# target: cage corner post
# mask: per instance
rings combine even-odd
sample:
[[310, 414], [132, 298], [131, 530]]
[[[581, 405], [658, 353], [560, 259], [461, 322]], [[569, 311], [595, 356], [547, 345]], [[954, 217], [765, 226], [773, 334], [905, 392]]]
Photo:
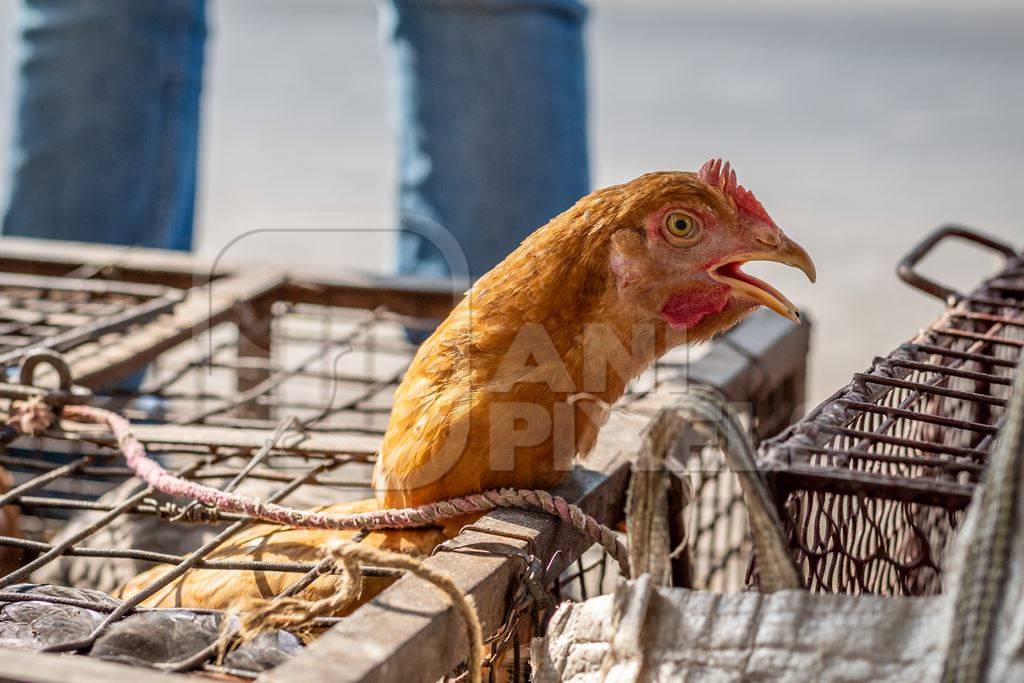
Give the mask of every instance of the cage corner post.
[[[239, 307], [235, 317], [238, 338], [235, 389], [242, 396], [267, 381], [272, 373], [272, 344], [274, 320], [272, 313], [273, 301], [267, 297], [262, 297], [247, 302]], [[271, 419], [272, 406], [260, 402], [258, 398], [240, 405], [237, 409], [239, 417], [267, 420]]]

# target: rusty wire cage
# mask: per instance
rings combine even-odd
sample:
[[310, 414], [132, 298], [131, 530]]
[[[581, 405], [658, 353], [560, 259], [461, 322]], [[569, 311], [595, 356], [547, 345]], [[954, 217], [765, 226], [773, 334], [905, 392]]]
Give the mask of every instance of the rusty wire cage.
[[18, 361], [26, 352], [43, 345], [56, 351], [62, 351], [126, 326], [144, 321], [169, 310], [180, 300], [180, 292], [174, 289], [148, 284], [112, 282], [101, 282], [74, 277], [54, 278], [12, 273], [0, 273], [0, 366], [7, 366]]
[[[44, 251], [25, 240], [6, 240], [0, 267], [14, 278], [45, 280], [56, 290], [97, 292], [74, 300], [76, 305], [97, 302], [102, 293], [134, 292], [108, 320], [100, 309], [59, 347], [76, 381], [92, 389], [91, 403], [124, 414], [149, 452], [173, 472], [210, 485], [300, 507], [368, 497], [373, 456], [387, 424], [391, 395], [416, 349], [406, 330], [429, 330], [454, 301], [450, 288], [415, 288], [399, 282], [210, 271], [201, 264], [163, 253], [49, 245]], [[104, 430], [66, 424], [37, 438], [21, 438], [0, 453], [0, 462], [15, 478], [0, 504], [19, 516], [17, 532], [0, 535], [8, 572], [0, 581], [0, 605], [44, 603], [94, 614], [87, 627], [73, 638], [43, 644], [49, 652], [106, 652], [106, 658], [130, 664], [146, 663], [107, 645], [123, 624], [144, 615], [168, 615], [166, 582], [192, 568], [214, 568], [229, 572], [285, 572], [295, 577], [283, 592], [297, 595], [326, 569], [320, 562], [269, 562], [218, 558], [218, 550], [252, 520], [155, 493], [133, 479]], [[608, 524], [621, 516], [630, 454], [655, 407], [671, 403], [672, 391], [690, 380], [710, 384], [747, 409], [752, 433], [762, 438], [787, 425], [802, 405], [808, 329], [762, 314], [751, 318], [697, 356], [671, 355], [633, 387], [603, 431], [594, 455], [558, 491]], [[488, 636], [487, 669], [492, 676], [525, 679], [529, 638], [542, 632], [546, 612], [536, 588], [555, 599], [581, 599], [608, 588], [609, 563], [546, 515], [497, 509], [428, 561], [474, 597]], [[435, 680], [453, 672], [463, 656], [451, 606], [404, 578], [346, 618], [321, 618], [328, 632], [273, 671], [277, 680], [337, 679], [372, 680], [383, 675]], [[687, 540], [695, 552], [694, 585], [738, 589], [750, 558], [745, 517], [735, 480], [709, 445], [689, 454], [684, 466], [698, 484]], [[218, 658], [212, 645], [158, 665], [167, 672], [198, 671], [252, 679], [261, 669]], [[124, 581], [155, 565], [169, 570], [126, 601], [110, 597]], [[49, 337], [44, 335], [5, 360], [9, 368]], [[366, 575], [395, 581], [401, 572], [367, 566]], [[428, 662], [405, 655], [425, 648], [440, 653]], [[5, 405], [25, 388], [4, 383]], [[14, 659], [1, 675], [18, 680]], [[29, 581], [53, 586], [45, 591], [25, 587]], [[60, 591], [60, 587], [101, 591], [97, 593]], [[31, 379], [49, 381], [44, 368]], [[54, 661], [41, 654], [40, 667]]]
[[[1012, 248], [962, 228], [946, 227], [931, 235], [902, 262], [899, 274], [911, 284], [949, 303], [947, 310], [923, 332], [854, 377], [852, 382], [763, 448], [761, 463], [774, 485], [789, 528], [791, 545], [808, 587], [813, 591], [916, 596], [942, 591], [944, 562], [952, 539], [984, 469], [998, 431], [1024, 340], [1024, 262]], [[1006, 260], [1003, 269], [966, 296], [919, 276], [914, 267], [936, 244], [950, 236], [970, 240], [999, 252]]]

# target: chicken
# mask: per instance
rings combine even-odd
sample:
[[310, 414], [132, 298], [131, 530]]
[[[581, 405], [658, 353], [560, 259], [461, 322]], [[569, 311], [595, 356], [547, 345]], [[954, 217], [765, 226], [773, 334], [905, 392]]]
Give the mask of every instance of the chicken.
[[[806, 251], [784, 234], [752, 193], [739, 185], [730, 164], [711, 159], [697, 172], [657, 172], [591, 193], [531, 235], [499, 265], [480, 278], [434, 333], [422, 344], [395, 395], [391, 417], [373, 473], [376, 503], [384, 508], [407, 507], [500, 487], [551, 488], [569, 471], [574, 457], [587, 455], [611, 407], [633, 379], [670, 348], [707, 339], [737, 323], [759, 305], [795, 321], [798, 309], [771, 285], [741, 271], [748, 261], [774, 261], [801, 269], [813, 283], [815, 269]], [[226, 608], [240, 597], [267, 597], [286, 584], [280, 575], [192, 570], [146, 604]], [[347, 534], [287, 529], [261, 523], [215, 554], [216, 559], [311, 560], [325, 539]], [[373, 533], [364, 541], [427, 552], [446, 534], [434, 530]], [[128, 596], [166, 570], [158, 569], [135, 578], [121, 593]], [[325, 576], [303, 595], [320, 598], [333, 588], [332, 580]], [[327, 507], [336, 513], [353, 510], [352, 503]]]
[[594, 192], [529, 237], [515, 252], [482, 278], [420, 349], [397, 393], [373, 480], [383, 507], [405, 507], [499, 487], [550, 488], [566, 473], [574, 455], [584, 455], [592, 448], [599, 427], [630, 381], [674, 345], [703, 340], [735, 324], [759, 304], [795, 320], [797, 309], [775, 289], [739, 270], [744, 262], [763, 258], [799, 267], [813, 280], [814, 268], [805, 251], [786, 237], [751, 193], [740, 187], [730, 166], [715, 159], [697, 173], [649, 173], [629, 183]]

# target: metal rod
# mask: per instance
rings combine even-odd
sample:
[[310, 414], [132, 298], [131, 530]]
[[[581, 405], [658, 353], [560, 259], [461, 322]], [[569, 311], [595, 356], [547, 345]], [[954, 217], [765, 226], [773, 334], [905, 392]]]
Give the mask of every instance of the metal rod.
[[[72, 556], [117, 559], [127, 559], [169, 565], [178, 565], [189, 557], [136, 549], [113, 549], [82, 546], [71, 546], [62, 551], [62, 556]], [[304, 573], [316, 569], [321, 564], [305, 562], [277, 562], [221, 560], [198, 560], [191, 568], [237, 571], [255, 571], [293, 573]], [[8, 536], [0, 536], [0, 546], [40, 552], [52, 550], [54, 546], [44, 542]], [[381, 577], [399, 577], [403, 574], [402, 570], [367, 566], [363, 572], [364, 576]]]
[[82, 469], [88, 464], [94, 461], [94, 456], [88, 455], [62, 466], [56, 467], [48, 472], [11, 489], [4, 494], [0, 496], [0, 507], [9, 504], [26, 492], [37, 489], [52, 481]]
[[921, 383], [862, 373], [856, 373], [853, 378], [869, 383], [915, 390], [925, 393], [939, 395], [947, 397], [999, 406], [1006, 406], [1006, 400], [986, 395], [970, 392], [954, 390]]
[[984, 465], [972, 462], [944, 460], [938, 460], [921, 457], [880, 453], [858, 449], [841, 449], [822, 447], [800, 446], [792, 446], [793, 450], [832, 457], [841, 460], [848, 458], [935, 468], [953, 472], [965, 471], [979, 474], [984, 471]]
[[1024, 321], [1018, 317], [1006, 315], [1001, 315], [962, 310], [955, 310], [950, 312], [950, 317], [960, 319], [983, 322], [996, 323], [1007, 326], [1016, 327], [1024, 327]]
[[[114, 479], [121, 480], [134, 476], [134, 471], [127, 467], [105, 466], [86, 466], [78, 469], [77, 473], [93, 478]], [[48, 472], [52, 472], [63, 467], [55, 465], [36, 462], [27, 459], [0, 456], [0, 463], [15, 472], [26, 469]], [[361, 479], [353, 479], [324, 476], [315, 478], [311, 483], [318, 485], [342, 488], [369, 488], [369, 482]], [[207, 469], [192, 474], [190, 478], [194, 480], [220, 479], [234, 476], [240, 471], [236, 468], [223, 467]], [[275, 470], [258, 469], [248, 474], [249, 478], [260, 480], [287, 483], [293, 478], [279, 469]], [[342, 458], [311, 453], [308, 458], [302, 457], [309, 460], [328, 459], [332, 460], [337, 459], [347, 462], [368, 463], [362, 458]], [[176, 455], [200, 457], [208, 457], [201, 453], [177, 452]], [[36, 482], [37, 478], [29, 481]], [[95, 457], [109, 457], [105, 455]]]
[[988, 364], [1001, 367], [1013, 368], [1017, 365], [1015, 361], [981, 353], [958, 350], [931, 344], [911, 344], [910, 348], [927, 353], [946, 356]]
[[992, 344], [1014, 347], [1015, 348], [1024, 348], [1024, 340], [960, 330], [954, 328], [944, 327], [937, 327], [932, 330], [938, 334], [958, 338], [981, 341]]
[[880, 434], [868, 431], [829, 425], [820, 425], [821, 430], [829, 433], [845, 435], [866, 440], [930, 452], [942, 454], [946, 454], [979, 459], [983, 459], [987, 456], [987, 452], [912, 439], [897, 437], [886, 434]]
[[966, 297], [964, 301], [968, 303], [1007, 308], [1011, 308], [1017, 310], [1024, 310], [1024, 302], [1003, 298], [980, 295]]
[[[137, 504], [145, 497], [152, 494], [152, 489], [148, 487], [138, 493], [131, 496], [94, 522], [78, 532], [65, 539], [59, 544], [53, 546], [39, 557], [0, 579], [0, 589], [9, 586], [28, 576], [38, 568], [48, 563], [65, 552], [69, 548], [79, 541], [91, 535], [108, 524], [124, 512]], [[201, 467], [202, 463], [197, 462], [174, 473], [179, 476], [184, 476]]]
[[0, 354], [0, 366], [10, 365], [24, 356], [29, 352], [38, 348], [48, 348], [58, 351], [64, 351], [89, 341], [93, 341], [106, 334], [124, 330], [130, 325], [146, 321], [170, 310], [181, 301], [180, 293], [175, 290], [165, 289], [163, 295], [127, 309], [120, 314], [109, 316], [86, 325], [71, 328], [65, 332], [39, 340], [17, 349]]
[[[71, 598], [59, 596], [0, 591], [0, 602], [45, 602], [51, 604], [65, 605], [105, 613], [111, 612], [118, 606], [112, 602], [105, 602]], [[225, 610], [202, 608], [173, 608], [145, 607], [139, 606], [132, 611], [137, 613], [150, 612], [173, 612], [178, 613], [185, 611], [196, 614], [226, 614]], [[315, 626], [328, 626], [337, 623], [342, 617], [318, 617], [310, 622]]]
[[986, 424], [956, 419], [904, 409], [848, 399], [838, 399], [837, 402], [859, 411], [882, 414], [898, 418], [983, 433], [997, 433], [996, 427]]
[[976, 381], [1008, 386], [1012, 384], [1012, 378], [987, 373], [964, 370], [959, 368], [902, 359], [892, 359], [888, 361], [893, 365], [926, 372], [931, 372], [947, 376], [957, 377]]
[[[48, 647], [43, 651], [56, 652], [72, 651], [89, 647], [110, 624], [124, 616], [142, 602], [168, 585], [191, 569], [207, 555], [215, 550], [233, 535], [255, 521], [247, 519], [235, 522], [180, 562], [173, 568], [158, 578], [128, 600], [106, 618], [85, 638]], [[312, 475], [329, 469], [334, 465], [328, 462], [320, 465], [310, 472], [295, 479], [292, 483], [270, 497], [267, 502], [278, 502], [299, 487]], [[139, 501], [130, 499], [133, 504]], [[0, 588], [5, 585], [0, 581]]]
[[[294, 374], [320, 358], [332, 344], [318, 346], [313, 353], [306, 356], [298, 363], [288, 368], [282, 369], [246, 391], [238, 394], [232, 399], [224, 401], [219, 405], [182, 416], [174, 420], [174, 424], [189, 424], [200, 421], [209, 416], [221, 413], [244, 404], [264, 394], [278, 386]], [[352, 334], [358, 334], [358, 330]]]

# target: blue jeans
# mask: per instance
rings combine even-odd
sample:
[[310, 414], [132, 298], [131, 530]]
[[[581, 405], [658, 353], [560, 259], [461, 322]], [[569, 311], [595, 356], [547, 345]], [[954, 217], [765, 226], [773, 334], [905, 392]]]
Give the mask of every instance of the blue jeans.
[[[437, 230], [448, 231], [465, 252], [473, 278], [488, 270], [530, 233], [588, 191], [582, 6], [574, 0], [380, 0], [381, 31], [389, 64], [399, 155], [399, 273], [442, 277], [452, 270], [432, 241]], [[3, 230], [5, 234], [187, 250], [192, 243], [200, 94], [206, 29], [204, 0], [34, 0], [23, 4], [20, 19], [15, 137]]]

